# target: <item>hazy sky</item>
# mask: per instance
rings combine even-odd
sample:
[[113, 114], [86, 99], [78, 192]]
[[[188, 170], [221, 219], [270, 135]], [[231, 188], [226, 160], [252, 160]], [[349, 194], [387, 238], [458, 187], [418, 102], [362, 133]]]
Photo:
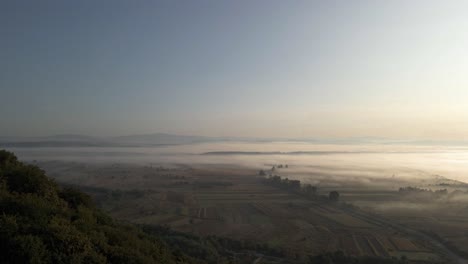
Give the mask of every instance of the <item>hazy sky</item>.
[[468, 1], [250, 1], [36, 1], [0, 1], [0, 135], [38, 135], [72, 133], [99, 135], [114, 135], [165, 132], [182, 134], [284, 137], [347, 137], [370, 136], [404, 138], [468, 139]]

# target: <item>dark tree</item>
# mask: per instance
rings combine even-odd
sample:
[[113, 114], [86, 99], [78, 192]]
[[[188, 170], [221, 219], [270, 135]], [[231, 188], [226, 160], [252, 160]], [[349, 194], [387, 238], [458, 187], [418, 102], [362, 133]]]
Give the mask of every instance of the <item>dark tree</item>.
[[312, 184], [306, 184], [304, 187], [304, 192], [309, 196], [315, 196], [317, 192], [317, 187], [315, 186], [310, 185]]
[[289, 180], [289, 185], [288, 187], [294, 190], [300, 190], [301, 185], [299, 180]]
[[340, 196], [338, 192], [336, 191], [331, 191], [329, 194], [329, 200], [332, 201], [337, 201], [339, 200], [339, 196]]

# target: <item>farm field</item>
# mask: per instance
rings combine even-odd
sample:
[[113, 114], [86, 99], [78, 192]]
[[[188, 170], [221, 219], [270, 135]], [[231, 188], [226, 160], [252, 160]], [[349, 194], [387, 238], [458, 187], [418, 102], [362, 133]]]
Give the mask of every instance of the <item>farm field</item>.
[[[256, 171], [251, 169], [221, 166], [149, 165], [143, 166], [118, 164], [98, 165], [69, 164], [49, 162], [40, 165], [61, 181], [78, 186], [95, 197], [103, 208], [119, 219], [140, 224], [168, 226], [176, 230], [204, 236], [213, 235], [265, 243], [274, 248], [281, 248], [289, 257], [298, 261], [307, 261], [307, 256], [330, 252], [341, 251], [350, 256], [405, 257], [416, 263], [443, 262], [446, 256], [423, 237], [409, 233], [405, 230], [380, 220], [383, 214], [357, 209], [351, 206], [319, 200], [308, 199], [299, 194], [265, 184]], [[383, 201], [394, 200], [398, 197], [397, 193], [389, 191], [372, 191], [350, 188], [342, 190], [342, 200], [351, 204], [366, 201]], [[419, 230], [418, 221], [411, 223], [411, 217], [403, 220], [390, 213], [388, 219]], [[323, 194], [333, 189], [325, 187], [318, 191]], [[466, 242], [460, 237], [453, 236], [453, 241]], [[71, 171], [73, 167], [74, 174], [65, 179], [65, 174]], [[452, 219], [462, 225], [464, 219]], [[366, 217], [369, 212], [373, 217]]]

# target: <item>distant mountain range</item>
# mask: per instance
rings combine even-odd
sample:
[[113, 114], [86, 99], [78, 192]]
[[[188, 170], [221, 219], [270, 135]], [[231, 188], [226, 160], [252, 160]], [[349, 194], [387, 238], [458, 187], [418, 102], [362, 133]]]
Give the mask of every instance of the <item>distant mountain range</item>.
[[198, 143], [203, 142], [216, 141], [216, 139], [214, 138], [199, 136], [193, 136], [179, 135], [160, 133], [156, 133], [154, 134], [132, 135], [127, 136], [123, 136], [112, 138], [112, 140], [123, 143], [139, 145], [166, 145], [185, 144]]
[[291, 139], [269, 138], [226, 137], [211, 137], [199, 136], [181, 135], [162, 133], [156, 133], [152, 134], [131, 135], [112, 137], [96, 137], [84, 135], [67, 134], [41, 137], [0, 137], [0, 147], [120, 147], [131, 147], [154, 146], [189, 144], [212, 142], [224, 142], [228, 141], [235, 142], [264, 142], [287, 141]]
[[468, 142], [464, 141], [442, 141], [420, 140], [393, 140], [371, 137], [336, 139], [322, 139], [300, 138], [264, 138], [242, 137], [209, 137], [201, 136], [179, 135], [163, 133], [155, 133], [153, 134], [130, 135], [113, 137], [97, 137], [84, 135], [68, 134], [38, 137], [0, 137], [0, 148], [3, 147], [144, 147], [172, 145], [190, 144], [212, 142], [255, 142], [259, 143], [278, 142], [306, 142], [314, 144], [392, 144], [425, 145], [466, 146]]
[[114, 137], [96, 137], [84, 135], [76, 135], [70, 134], [39, 137], [0, 137], [0, 147], [131, 147], [154, 146], [188, 144], [208, 142], [226, 141], [235, 140], [234, 138], [207, 137], [199, 136], [191, 136], [160, 133], [156, 133], [154, 134], [131, 135]]

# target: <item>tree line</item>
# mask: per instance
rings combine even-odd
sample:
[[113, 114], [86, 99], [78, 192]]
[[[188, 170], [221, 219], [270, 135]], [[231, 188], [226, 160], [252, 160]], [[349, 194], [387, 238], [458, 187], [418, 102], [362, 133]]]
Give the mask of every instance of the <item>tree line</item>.
[[318, 187], [310, 184], [301, 184], [301, 180], [296, 180], [285, 178], [280, 177], [282, 176], [274, 175], [270, 174], [267, 178], [264, 170], [259, 170], [259, 175], [264, 177], [263, 181], [267, 184], [289, 191], [299, 194], [309, 199], [327, 199], [331, 201], [338, 201], [340, 196], [339, 192], [335, 191], [329, 192], [328, 196], [318, 196]]

